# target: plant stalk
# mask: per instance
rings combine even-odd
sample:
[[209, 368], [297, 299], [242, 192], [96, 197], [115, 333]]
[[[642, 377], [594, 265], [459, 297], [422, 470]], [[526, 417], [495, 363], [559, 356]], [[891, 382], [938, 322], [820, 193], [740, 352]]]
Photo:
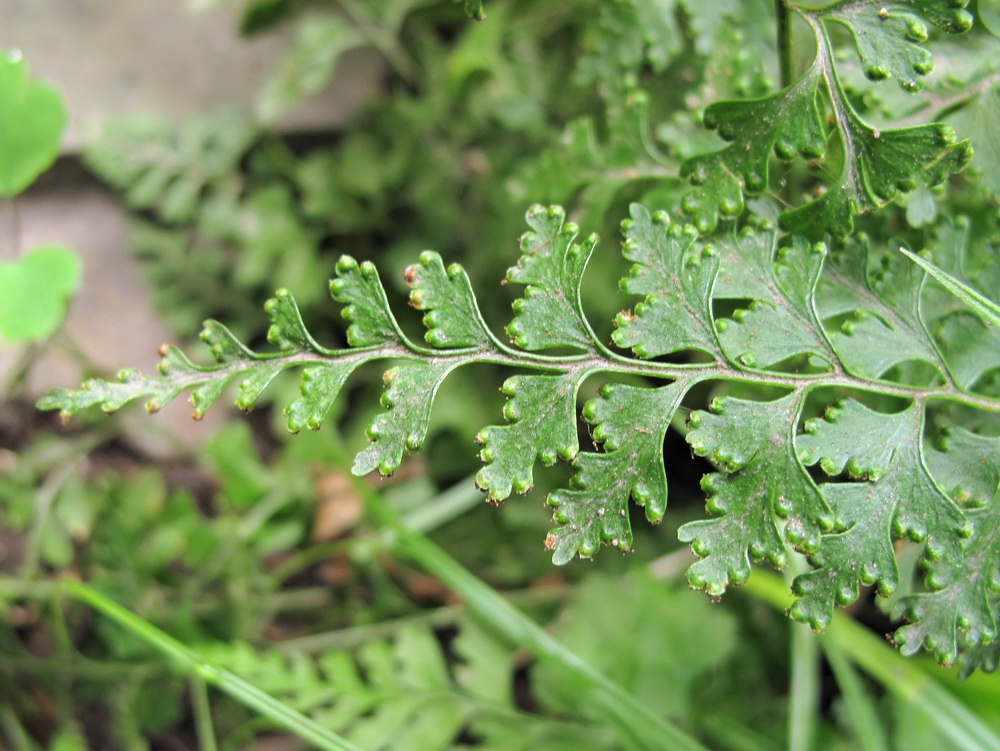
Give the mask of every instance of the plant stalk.
[[[941, 732], [963, 751], [1000, 751], [1000, 737], [951, 693], [921, 669], [919, 665], [902, 655], [877, 636], [840, 612], [835, 612], [825, 636], [854, 663], [902, 701], [917, 702], [921, 709]], [[753, 596], [785, 612], [794, 600], [785, 581], [773, 574], [759, 569], [754, 571], [744, 588]]]
[[141, 618], [79, 581], [62, 580], [62, 589], [66, 594], [88, 605], [141, 638], [157, 649], [170, 657], [194, 679], [214, 686], [238, 701], [255, 710], [273, 722], [324, 751], [364, 751], [353, 744], [226, 670], [207, 663], [196, 652]]
[[789, 12], [786, 0], [775, 0], [777, 47], [779, 61], [781, 89], [783, 89], [791, 85], [793, 79], [791, 37], [791, 28]]
[[514, 644], [524, 647], [538, 658], [557, 664], [590, 689], [596, 703], [617, 728], [639, 747], [651, 751], [709, 751], [700, 742], [667, 720], [654, 714], [637, 699], [569, 650], [485, 583], [470, 572], [427, 537], [407, 527], [377, 493], [360, 478], [355, 483], [375, 521], [395, 536], [394, 552], [419, 565], [461, 597], [468, 609]]

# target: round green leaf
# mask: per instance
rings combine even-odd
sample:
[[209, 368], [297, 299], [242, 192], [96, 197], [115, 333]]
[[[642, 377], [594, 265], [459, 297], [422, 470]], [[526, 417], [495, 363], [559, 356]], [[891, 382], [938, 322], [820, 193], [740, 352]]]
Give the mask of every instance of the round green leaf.
[[44, 83], [30, 79], [28, 66], [21, 61], [19, 52], [0, 52], [0, 197], [11, 197], [20, 193], [54, 162], [58, 155], [61, 138], [68, 121], [67, 110], [60, 94], [53, 88]]
[[52, 244], [38, 247], [16, 261], [0, 263], [0, 342], [22, 342], [42, 340], [51, 335], [61, 323], [66, 311], [67, 300], [79, 286], [82, 270], [79, 258], [75, 252], [64, 246]]

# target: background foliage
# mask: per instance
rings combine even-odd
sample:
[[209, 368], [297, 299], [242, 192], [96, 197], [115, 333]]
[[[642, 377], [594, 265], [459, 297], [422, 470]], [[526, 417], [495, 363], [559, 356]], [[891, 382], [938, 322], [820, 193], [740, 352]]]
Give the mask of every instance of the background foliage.
[[[793, 56], [781, 61], [772, 2], [612, 0], [564, 4], [533, 0], [466, 4], [486, 20], [470, 24], [460, 3], [402, 0], [339, 4], [260, 0], [240, 4], [244, 35], [293, 24], [296, 41], [251, 115], [213, 113], [178, 130], [152, 119], [119, 122], [88, 148], [86, 161], [134, 209], [133, 242], [159, 307], [182, 338], [211, 316], [233, 325], [207, 329], [222, 370], [204, 375], [173, 349], [162, 382], [134, 375], [54, 400], [65, 410], [147, 396], [161, 402], [201, 378], [195, 409], [203, 412], [233, 376], [252, 377], [238, 397], [256, 418], [225, 425], [199, 456], [183, 454], [152, 471], [109, 422], [40, 427], [12, 400], [3, 445], [16, 453], [0, 484], [3, 526], [27, 542], [1, 584], [4, 691], [0, 729], [15, 749], [264, 745], [275, 727], [184, 675], [143, 641], [60, 595], [59, 576], [77, 577], [273, 696], [365, 748], [668, 748], [668, 741], [627, 734], [600, 695], [557, 660], [512, 640], [497, 609], [484, 619], [467, 593], [425, 575], [426, 560], [398, 545], [366, 488], [347, 475], [379, 403], [379, 372], [363, 364], [336, 406], [326, 390], [347, 372], [313, 370], [314, 391], [277, 378], [271, 392], [300, 428], [329, 415], [322, 431], [285, 438], [286, 417], [258, 395], [280, 368], [249, 354], [276, 343], [291, 358], [371, 345], [422, 343], [419, 314], [387, 323], [365, 262], [376, 261], [390, 300], [407, 294], [436, 334], [428, 344], [478, 347], [470, 367], [449, 375], [428, 424], [392, 421], [354, 468], [397, 470], [381, 487], [386, 509], [543, 623], [573, 652], [691, 740], [692, 748], [984, 748], [1000, 745], [995, 682], [980, 674], [961, 684], [921, 658], [905, 673], [886, 644], [865, 652], [834, 623], [821, 641], [784, 620], [753, 582], [718, 608], [676, 582], [692, 560], [676, 543], [678, 526], [700, 556], [688, 578], [714, 595], [747, 577], [750, 557], [790, 563], [800, 597], [792, 614], [815, 624], [829, 623], [835, 600], [883, 635], [906, 610], [922, 619], [896, 633], [907, 652], [923, 643], [942, 660], [995, 667], [987, 624], [995, 620], [994, 471], [995, 415], [977, 407], [996, 403], [997, 332], [895, 252], [897, 246], [928, 251], [943, 270], [985, 291], [996, 289], [998, 78], [995, 9], [984, 1], [971, 7], [972, 30], [955, 38], [966, 12], [947, 2], [864, 3], [793, 15]], [[634, 353], [612, 388], [582, 377], [564, 402], [570, 415], [585, 402], [586, 425], [564, 418], [555, 433], [536, 429], [541, 459], [575, 459], [573, 469], [532, 467], [516, 422], [553, 376], [523, 375], [500, 395], [483, 394], [482, 382], [504, 383], [516, 359], [478, 356], [498, 342], [469, 322], [470, 301], [449, 291], [450, 274], [428, 247], [465, 267], [485, 321], [500, 323], [527, 286], [507, 334], [521, 350], [572, 359], [573, 347], [608, 357], [607, 341]], [[282, 110], [325, 84], [344, 51], [368, 43], [380, 50], [391, 68], [380, 94], [346, 131], [321, 139], [277, 135], [268, 125]], [[487, 508], [467, 477], [480, 469], [472, 439], [501, 412], [513, 422], [480, 437], [487, 466], [478, 480], [496, 500], [528, 488], [557, 508], [552, 538], [546, 513], [519, 498]], [[762, 522], [749, 498], [773, 491], [777, 472], [817, 491], [812, 509], [781, 508]], [[918, 511], [851, 517], [871, 483], [903, 504], [941, 504], [940, 532]], [[662, 455], [668, 466], [633, 486], [594, 489], [609, 464]], [[612, 419], [618, 398], [638, 416], [657, 416], [654, 439], [630, 445]], [[528, 203], [563, 204], [568, 212], [533, 211], [521, 261], [500, 289]], [[819, 578], [779, 535], [834, 575], [878, 547], [876, 559], [848, 580]], [[636, 551], [552, 570], [543, 538], [561, 563], [610, 543]], [[354, 310], [350, 329], [339, 324], [316, 279], [337, 275], [334, 296]], [[776, 237], [776, 227], [831, 236], [828, 252]], [[656, 521], [669, 477], [670, 511], [661, 527], [648, 527], [627, 503], [630, 493]], [[641, 401], [658, 369], [675, 379], [653, 408]], [[905, 408], [900, 393], [951, 395], [926, 412]], [[798, 378], [818, 384], [794, 403], [772, 388]], [[603, 235], [582, 281], [579, 259], [591, 230]], [[708, 385], [684, 373], [723, 367], [735, 377]], [[674, 268], [657, 268], [649, 248], [669, 248]], [[711, 464], [690, 464], [679, 433]], [[695, 484], [708, 471], [709, 520]], [[256, 307], [279, 286], [295, 293], [274, 297], [265, 318]], [[382, 399], [389, 408], [412, 392], [401, 386]], [[912, 544], [890, 542], [908, 530], [931, 554]], [[883, 452], [902, 433], [911, 451]], [[624, 256], [612, 251], [626, 216]], [[871, 584], [894, 598], [876, 606]], [[698, 268], [675, 293], [669, 281]], [[756, 430], [731, 431], [732, 414]], [[610, 497], [621, 513], [596, 515]], [[554, 236], [541, 261], [533, 249]], [[397, 369], [415, 383], [427, 373]], [[854, 436], [875, 437], [859, 452]], [[932, 569], [926, 592], [918, 568]]]

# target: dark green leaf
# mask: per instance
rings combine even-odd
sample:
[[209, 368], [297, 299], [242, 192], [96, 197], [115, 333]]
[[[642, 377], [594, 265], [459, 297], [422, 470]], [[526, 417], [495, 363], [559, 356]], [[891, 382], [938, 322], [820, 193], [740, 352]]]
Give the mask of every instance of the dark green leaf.
[[373, 444], [357, 455], [351, 471], [357, 475], [364, 475], [376, 469], [383, 475], [389, 475], [398, 470], [405, 451], [416, 451], [422, 446], [427, 434], [431, 410], [436, 392], [446, 377], [464, 361], [458, 360], [435, 363], [420, 363], [400, 366], [386, 371], [384, 375], [385, 390], [381, 402], [388, 411], [375, 417], [366, 432]]
[[804, 461], [819, 463], [824, 470], [840, 471], [845, 465], [855, 474], [872, 478], [868, 482], [826, 483], [819, 487], [832, 508], [843, 531], [824, 536], [817, 552], [810, 553], [809, 562], [816, 570], [797, 577], [792, 588], [798, 596], [790, 615], [819, 629], [828, 625], [834, 605], [847, 605], [857, 598], [859, 585], [877, 585], [884, 597], [894, 592], [899, 583], [893, 540], [904, 537], [925, 544], [925, 556], [932, 562], [943, 561], [958, 566], [964, 558], [962, 539], [972, 535], [972, 526], [957, 506], [938, 489], [922, 460], [923, 411], [915, 406], [895, 415], [876, 413], [853, 400], [848, 400], [821, 420], [810, 421], [807, 433], [798, 440]]
[[852, 113], [842, 120], [841, 134], [846, 152], [840, 177], [819, 199], [783, 214], [780, 222], [784, 229], [818, 239], [827, 231], [841, 237], [847, 235], [853, 227], [853, 214], [870, 212], [883, 206], [900, 193], [912, 191], [921, 183], [932, 187], [967, 165], [972, 155], [972, 147], [968, 141], [957, 143], [951, 126], [941, 124], [923, 125], [905, 129], [881, 131], [871, 127], [857, 116], [845, 99], [844, 106]]
[[730, 584], [743, 584], [750, 575], [750, 561], [766, 561], [781, 569], [787, 558], [785, 546], [778, 530], [779, 521], [785, 520], [785, 538], [798, 549], [808, 552], [816, 551], [820, 544], [820, 534], [832, 528], [833, 518], [829, 508], [796, 456], [793, 429], [802, 406], [802, 395], [794, 393], [773, 402], [755, 402], [732, 398], [720, 398], [713, 401], [711, 412], [692, 412], [687, 440], [697, 455], [707, 457], [724, 471], [704, 477], [702, 486], [709, 493], [708, 508], [714, 518], [684, 524], [679, 531], [680, 540], [691, 543], [692, 550], [703, 559], [688, 570], [690, 584], [718, 598]]
[[821, 78], [814, 68], [788, 88], [763, 99], [716, 102], [705, 111], [705, 126], [716, 130], [730, 145], [721, 151], [688, 159], [682, 167], [681, 175], [689, 178], [698, 186], [683, 199], [683, 209], [692, 216], [699, 229], [705, 233], [714, 228], [719, 217], [735, 217], [743, 211], [743, 193], [756, 194], [766, 189], [768, 184], [768, 161], [772, 152], [784, 160], [792, 159], [797, 154], [810, 159], [822, 156], [826, 148], [818, 98]]
[[412, 306], [419, 310], [427, 311], [422, 320], [427, 330], [425, 338], [432, 345], [438, 347], [455, 347], [484, 346], [490, 344], [492, 340], [480, 313], [467, 275], [461, 266], [454, 264], [445, 269], [440, 256], [432, 251], [426, 251], [420, 255], [419, 263], [409, 266], [405, 272], [406, 282], [411, 289], [409, 299]]
[[595, 554], [603, 542], [628, 551], [633, 538], [626, 508], [630, 497], [646, 508], [647, 519], [658, 523], [666, 510], [667, 486], [663, 463], [663, 443], [665, 432], [689, 385], [685, 382], [678, 382], [659, 389], [649, 389], [617, 384], [603, 386], [599, 397], [588, 402], [583, 413], [587, 422], [594, 426], [593, 440], [603, 443], [604, 453], [581, 452], [573, 462], [576, 471], [569, 489], [556, 490], [546, 500], [555, 509], [554, 518], [561, 525], [551, 531], [545, 545], [553, 550], [553, 563], [564, 564], [578, 554], [586, 558]]
[[943, 374], [945, 367], [924, 326], [920, 310], [923, 275], [914, 264], [906, 265], [897, 253], [885, 255], [881, 266], [869, 280], [867, 269], [867, 248], [852, 248], [846, 252], [834, 254], [825, 277], [828, 286], [823, 295], [833, 303], [823, 306], [823, 315], [838, 315], [852, 311], [852, 317], [843, 323], [838, 331], [830, 332], [830, 338], [839, 357], [847, 370], [863, 378], [879, 377], [894, 365], [909, 360], [923, 360]]
[[714, 335], [710, 299], [719, 262], [712, 247], [699, 243], [694, 227], [671, 227], [666, 213], [658, 213], [653, 217], [641, 206], [632, 204], [631, 217], [622, 224], [626, 239], [622, 249], [625, 257], [634, 263], [629, 276], [622, 280], [620, 286], [623, 292], [644, 296], [644, 301], [636, 306], [634, 312], [626, 311], [616, 316], [613, 340], [619, 346], [632, 349], [637, 356], [646, 359], [684, 350], [699, 349], [717, 357], [721, 354]]
[[894, 77], [902, 88], [909, 91], [919, 90], [922, 86], [922, 80], [933, 68], [933, 56], [922, 44], [928, 39], [928, 29], [922, 18], [949, 32], [964, 32], [971, 28], [973, 19], [963, 8], [969, 0], [897, 0], [887, 3], [880, 0], [843, 0], [817, 13], [817, 17], [838, 22], [850, 29], [865, 73], [872, 81]]
[[330, 282], [331, 295], [336, 301], [346, 305], [341, 315], [350, 323], [347, 334], [348, 341], [352, 347], [378, 346], [402, 341], [402, 335], [390, 309], [375, 266], [367, 261], [359, 265], [355, 259], [345, 255], [340, 258], [336, 266], [337, 277]]
[[576, 374], [550, 376], [515, 376], [505, 382], [502, 390], [509, 400], [503, 410], [509, 425], [485, 427], [476, 438], [483, 446], [480, 455], [485, 464], [475, 479], [480, 488], [486, 491], [491, 500], [499, 501], [508, 497], [511, 492], [526, 493], [533, 484], [533, 466], [537, 457], [546, 465], [553, 465], [558, 458], [572, 462], [578, 451], [576, 423], [576, 395], [580, 380]]
[[978, 668], [995, 670], [997, 653], [991, 646], [997, 639], [1000, 614], [1000, 501], [997, 494], [1000, 480], [1000, 465], [997, 461], [1000, 439], [978, 436], [957, 428], [948, 437], [944, 451], [929, 450], [926, 457], [937, 480], [958, 502], [976, 507], [966, 512], [973, 529], [960, 564], [947, 560], [932, 562], [928, 577], [930, 592], [907, 597], [899, 603], [897, 615], [904, 614], [909, 623], [898, 630], [894, 637], [904, 654], [913, 654], [923, 646], [932, 651], [942, 664], [952, 664], [962, 654], [962, 671], [965, 675]]
[[570, 347], [587, 350], [593, 346], [593, 338], [579, 308], [579, 286], [584, 270], [597, 241], [596, 236], [589, 237], [581, 246], [573, 242], [578, 232], [577, 225], [565, 222], [565, 214], [561, 206], [546, 207], [536, 205], [529, 210], [526, 217], [532, 229], [521, 238], [522, 255], [517, 265], [508, 269], [507, 278], [509, 282], [528, 285], [524, 296], [513, 304], [515, 317], [506, 330], [515, 344], [523, 350], [536, 350], [557, 347]]
[[[748, 367], [764, 369], [797, 355], [809, 355], [831, 364], [835, 359], [824, 335], [813, 305], [813, 296], [827, 250], [823, 245], [811, 245], [799, 236], [790, 247], [775, 250], [776, 234], [771, 231], [758, 232], [748, 229], [741, 233], [737, 242], [722, 244], [723, 268], [728, 275], [740, 267], [760, 269], [756, 276], [740, 275], [756, 288], [750, 308], [735, 311], [732, 318], [718, 320], [719, 338], [728, 357]], [[744, 297], [746, 290], [741, 288], [739, 297]]]

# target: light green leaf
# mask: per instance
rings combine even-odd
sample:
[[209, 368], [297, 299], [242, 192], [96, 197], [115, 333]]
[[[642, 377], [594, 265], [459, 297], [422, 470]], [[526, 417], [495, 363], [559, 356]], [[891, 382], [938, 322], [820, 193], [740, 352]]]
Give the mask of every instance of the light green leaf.
[[[630, 570], [625, 576], [590, 575], [578, 587], [564, 617], [555, 623], [559, 639], [576, 654], [638, 697], [659, 715], [693, 720], [698, 715], [697, 686], [714, 671], [723, 670], [738, 647], [738, 628], [731, 615], [686, 590], [656, 579], [641, 569]], [[552, 663], [540, 663], [533, 672], [541, 701], [551, 711], [588, 716], [600, 723], [604, 710], [594, 703], [592, 694]], [[644, 626], [650, 623], [660, 624], [654, 630]]]
[[44, 340], [54, 333], [65, 317], [68, 301], [81, 283], [82, 265], [79, 257], [73, 250], [61, 245], [45, 245], [33, 249], [18, 260], [10, 262], [0, 262], [0, 343], [7, 342], [13, 343]]
[[484, 0], [463, 0], [465, 11], [468, 16], [474, 20], [481, 21], [485, 19], [486, 15], [483, 8]]
[[336, 403], [344, 384], [353, 372], [365, 360], [357, 360], [320, 365], [305, 369], [302, 374], [299, 397], [291, 402], [285, 409], [288, 431], [295, 433], [305, 427], [318, 431]]
[[[996, 169], [1000, 161], [1000, 86], [996, 85], [975, 96], [963, 106], [945, 115], [944, 119], [952, 125], [961, 136], [969, 138], [974, 146], [974, 153], [969, 164], [971, 169], [980, 175], [983, 183], [994, 195], [1000, 195], [1000, 170]], [[981, 10], [984, 3], [980, 3]]]
[[117, 118], [109, 122], [97, 137], [85, 145], [84, 158], [101, 179], [123, 193], [129, 207], [151, 211], [166, 222], [191, 222], [211, 198], [237, 190], [240, 181], [235, 173], [241, 160], [261, 135], [257, 127], [245, 117], [232, 111], [223, 111], [208, 117], [193, 118], [180, 129], [165, 119], [146, 115]]
[[330, 81], [343, 54], [366, 43], [364, 35], [350, 20], [336, 12], [303, 14], [298, 20], [294, 45], [278, 69], [263, 88], [257, 106], [257, 112], [263, 121], [272, 122], [308, 96], [320, 92]]
[[21, 60], [20, 53], [0, 50], [0, 197], [10, 198], [22, 192], [43, 172], [50, 167], [58, 156], [62, 135], [68, 122], [68, 114], [62, 98], [56, 90], [43, 82], [30, 79], [28, 65]]

